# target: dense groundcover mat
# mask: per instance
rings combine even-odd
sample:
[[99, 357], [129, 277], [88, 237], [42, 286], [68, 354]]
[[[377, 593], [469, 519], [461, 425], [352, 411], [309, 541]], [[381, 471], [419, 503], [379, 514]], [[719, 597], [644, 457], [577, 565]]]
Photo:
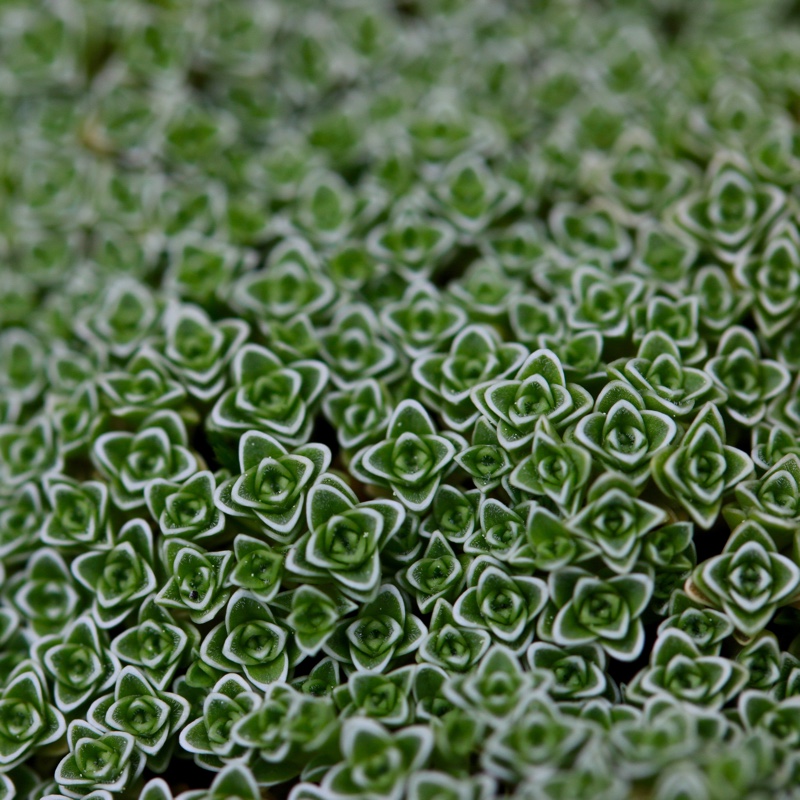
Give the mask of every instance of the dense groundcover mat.
[[800, 798], [800, 136], [800, 6], [759, 0], [596, 2], [589, 0], [151, 0], [0, 0], [0, 800], [261, 800], [719, 800]]

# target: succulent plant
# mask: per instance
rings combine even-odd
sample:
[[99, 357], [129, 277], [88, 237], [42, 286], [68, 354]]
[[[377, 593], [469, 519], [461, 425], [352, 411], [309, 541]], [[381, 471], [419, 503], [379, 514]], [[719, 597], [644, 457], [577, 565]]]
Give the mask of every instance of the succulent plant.
[[323, 407], [327, 417], [336, 428], [338, 441], [343, 448], [350, 450], [381, 439], [388, 425], [390, 417], [391, 401], [384, 387], [374, 379], [366, 379], [355, 383], [348, 389], [330, 392], [325, 399]]
[[208, 420], [211, 430], [221, 435], [239, 433], [252, 429], [263, 429], [277, 439], [285, 446], [300, 446], [308, 441], [313, 423], [312, 409], [328, 382], [329, 373], [324, 364], [314, 360], [301, 360], [286, 366], [267, 348], [248, 343], [238, 350], [231, 364], [232, 386], [221, 395], [214, 406]]
[[566, 567], [550, 574], [549, 593], [554, 607], [553, 611], [544, 610], [539, 626], [540, 636], [564, 647], [598, 642], [611, 657], [624, 661], [636, 660], [644, 646], [644, 630], [641, 618], [652, 595], [653, 583], [651, 576], [646, 573], [633, 573], [611, 577], [605, 580], [577, 567]]
[[381, 320], [389, 333], [394, 337], [408, 357], [413, 358], [437, 351], [450, 342], [466, 323], [467, 316], [463, 309], [453, 303], [448, 303], [431, 284], [420, 282], [410, 283], [402, 300], [388, 305], [381, 313]]
[[[598, 330], [605, 336], [614, 338], [627, 335], [630, 325], [630, 310], [646, 288], [640, 278], [633, 276], [611, 277], [595, 267], [585, 266], [575, 271], [572, 280], [572, 293], [575, 301], [570, 311], [569, 324], [576, 330]], [[630, 245], [611, 214], [604, 210], [595, 213], [569, 209], [554, 209], [551, 224], [567, 233], [570, 227], [587, 229], [584, 234], [588, 247], [578, 247], [589, 256], [609, 257], [615, 260], [624, 257]], [[597, 245], [588, 244], [592, 238], [596, 239]]]
[[642, 501], [635, 496], [635, 489], [628, 481], [618, 479], [612, 474], [598, 480], [592, 487], [588, 495], [586, 505], [568, 524], [569, 528], [579, 536], [594, 545], [605, 565], [617, 573], [629, 572], [640, 557], [643, 542], [654, 528], [667, 521], [668, 515], [659, 507]]
[[578, 645], [571, 647], [563, 647], [543, 642], [535, 642], [527, 649], [527, 658], [532, 670], [546, 671], [553, 676], [553, 682], [548, 688], [548, 692], [553, 698], [563, 701], [579, 701], [607, 695], [612, 685], [606, 673], [607, 662], [604, 650], [596, 644]]
[[193, 754], [196, 763], [218, 772], [227, 761], [238, 761], [246, 751], [232, 739], [232, 726], [257, 706], [259, 699], [253, 688], [246, 680], [235, 674], [228, 674], [222, 676], [211, 688], [203, 700], [200, 715], [194, 717], [183, 729], [180, 734], [180, 742], [182, 749]]
[[71, 564], [71, 571], [77, 581], [94, 595], [92, 603], [92, 615], [99, 626], [105, 629], [112, 628], [131, 615], [140, 601], [157, 588], [157, 581], [153, 566], [155, 557], [151, 530], [143, 519], [131, 519], [114, 536], [109, 530], [106, 546], [80, 554]]
[[166, 367], [185, 388], [190, 395], [205, 402], [215, 399], [225, 387], [227, 366], [238, 348], [247, 339], [249, 328], [242, 320], [232, 319], [213, 321], [201, 307], [189, 304], [176, 304], [167, 308], [162, 320], [163, 338], [158, 347], [158, 352]]
[[590, 410], [591, 395], [579, 385], [566, 383], [562, 366], [556, 354], [547, 350], [537, 350], [528, 357], [513, 378], [505, 381], [493, 381], [486, 387], [476, 387], [471, 394], [474, 403], [482, 413], [496, 424], [498, 441], [503, 449], [511, 451], [528, 444], [533, 437], [537, 420], [544, 416], [558, 429], [562, 429], [574, 423]]
[[472, 437], [472, 446], [463, 449], [454, 455], [455, 462], [472, 477], [475, 486], [483, 495], [497, 488], [512, 469], [513, 465], [510, 453], [499, 444], [497, 433], [485, 417], [479, 417], [475, 424]]
[[704, 189], [688, 196], [678, 203], [675, 214], [676, 222], [692, 236], [708, 246], [717, 258], [727, 263], [733, 262], [739, 252], [748, 253], [765, 227], [776, 218], [784, 201], [782, 191], [776, 186], [754, 182], [744, 161], [731, 153], [721, 152], [709, 165]]
[[651, 654], [650, 665], [636, 675], [626, 690], [627, 697], [632, 701], [642, 702], [644, 698], [660, 693], [667, 693], [683, 701], [688, 701], [700, 707], [718, 708], [741, 691], [747, 678], [747, 672], [741, 665], [720, 656], [703, 656], [689, 636], [678, 629], [668, 629], [659, 641]]
[[608, 365], [609, 374], [630, 384], [641, 396], [646, 408], [664, 413], [673, 417], [684, 417], [692, 413], [699, 402], [717, 399], [711, 377], [699, 369], [685, 366], [677, 342], [660, 330], [648, 332], [642, 340], [635, 358], [616, 361]]
[[165, 537], [182, 537], [192, 541], [201, 542], [218, 538], [224, 528], [225, 518], [215, 506], [214, 501], [216, 482], [214, 475], [207, 470], [195, 474], [180, 484], [160, 479], [154, 479], [146, 486], [145, 497], [148, 509]]
[[97, 382], [99, 387], [101, 404], [108, 409], [111, 416], [134, 422], [140, 422], [150, 414], [162, 410], [173, 409], [182, 405], [185, 398], [185, 392], [181, 384], [170, 378], [152, 354], [143, 348], [128, 364], [125, 370], [105, 372], [98, 376]]
[[340, 723], [336, 715], [334, 705], [330, 698], [300, 693], [283, 685], [277, 685], [271, 688], [261, 704], [236, 722], [232, 731], [233, 737], [242, 747], [257, 749], [259, 761], [254, 768], [260, 783], [270, 785], [283, 782], [305, 772], [313, 770], [315, 760], [324, 764], [337, 759], [339, 753], [338, 742]]
[[724, 611], [741, 633], [749, 639], [764, 629], [779, 604], [793, 602], [800, 589], [800, 570], [792, 560], [779, 554], [769, 535], [756, 522], [744, 522], [733, 531], [722, 553], [706, 561], [695, 570], [688, 585], [691, 596]]
[[55, 773], [55, 781], [65, 792], [89, 794], [94, 791], [105, 791], [116, 794], [134, 782], [145, 766], [145, 761], [136, 749], [134, 737], [127, 733], [103, 732], [84, 721], [77, 720], [70, 723], [67, 734], [71, 752], [58, 764]]
[[327, 773], [322, 786], [338, 795], [351, 796], [356, 795], [370, 798], [385, 797], [397, 798], [401, 796], [408, 778], [427, 763], [433, 743], [430, 731], [422, 726], [411, 726], [392, 734], [374, 720], [354, 718], [343, 724], [341, 738], [342, 761]]
[[228, 587], [228, 577], [232, 564], [231, 551], [219, 553], [206, 551], [196, 545], [181, 539], [166, 539], [162, 546], [161, 557], [167, 576], [156, 597], [156, 603], [164, 607], [178, 609], [188, 613], [195, 625], [212, 621], [225, 605], [231, 593]]
[[156, 772], [163, 772], [168, 766], [174, 745], [172, 735], [182, 728], [188, 718], [190, 709], [188, 701], [178, 694], [162, 691], [152, 686], [136, 667], [126, 666], [117, 674], [113, 693], [97, 699], [86, 713], [89, 719], [99, 730], [129, 734], [134, 740], [135, 748], [147, 757], [147, 767]]
[[280, 543], [289, 543], [295, 538], [301, 523], [307, 491], [330, 464], [331, 456], [329, 449], [323, 445], [307, 444], [290, 453], [274, 437], [255, 431], [248, 431], [239, 439], [239, 467], [241, 474], [224, 481], [214, 491], [214, 500], [219, 510], [231, 516], [255, 520], [267, 529], [273, 539]]
[[98, 468], [109, 482], [112, 501], [123, 511], [140, 507], [145, 504], [144, 491], [150, 481], [159, 478], [174, 482], [181, 482], [188, 478], [196, 471], [197, 463], [196, 458], [187, 447], [188, 439], [185, 427], [179, 416], [172, 411], [156, 412], [141, 422], [136, 433], [120, 432], [109, 432], [102, 434], [95, 440], [92, 455]]
[[650, 462], [656, 455], [670, 445], [677, 435], [677, 426], [670, 417], [663, 413], [646, 409], [642, 397], [625, 383], [612, 381], [605, 386], [595, 401], [595, 410], [581, 419], [575, 429], [575, 439], [610, 469], [624, 474], [636, 485], [641, 485], [649, 476]]
[[112, 686], [120, 669], [119, 659], [109, 649], [107, 639], [100, 632], [91, 616], [86, 615], [78, 618], [68, 626], [62, 635], [43, 636], [37, 643], [32, 653], [54, 685], [54, 703], [62, 713], [72, 713]]
[[727, 395], [724, 408], [734, 421], [751, 426], [759, 422], [766, 412], [766, 402], [780, 394], [790, 384], [790, 375], [784, 366], [774, 361], [761, 359], [757, 341], [752, 332], [737, 326], [726, 330], [719, 343], [716, 356], [707, 362], [706, 369], [714, 381]]
[[798, 73], [797, 2], [652, 2], [488, 3], [483, 0], [191, 3], [3, 2], [0, 13], [0, 800], [491, 800], [792, 800], [798, 796], [800, 728], [800, 271]]
[[545, 417], [539, 422], [533, 438], [531, 455], [527, 456], [516, 466], [509, 479], [511, 486], [530, 494], [547, 498], [559, 507], [568, 512], [576, 510], [580, 505], [586, 485], [590, 476], [592, 460], [588, 450], [571, 442], [563, 440]]
[[63, 456], [55, 441], [52, 423], [44, 418], [34, 419], [23, 425], [4, 424], [0, 426], [0, 476], [5, 486], [12, 489], [30, 481], [38, 481], [50, 474], [57, 473], [60, 469]]
[[798, 511], [796, 503], [798, 480], [800, 476], [800, 457], [791, 453], [783, 457], [775, 464], [758, 480], [744, 481], [736, 487], [736, 503], [727, 508], [727, 519], [732, 526], [748, 518], [758, 523], [777, 541], [783, 545], [795, 529], [793, 519]]
[[706, 404], [697, 415], [678, 446], [665, 449], [655, 457], [653, 465], [653, 477], [663, 492], [668, 496], [673, 497], [701, 528], [710, 528], [719, 514], [725, 493], [751, 473], [753, 468], [749, 457], [734, 447], [725, 444], [726, 434], [721, 414], [713, 404]]
[[364, 379], [379, 379], [388, 382], [398, 377], [403, 370], [403, 364], [395, 347], [379, 335], [380, 327], [373, 311], [367, 306], [354, 305], [342, 307], [332, 321], [332, 325], [320, 335], [321, 354], [330, 368], [332, 380], [340, 390], [352, 388], [355, 383]]
[[27, 667], [23, 662], [8, 676], [0, 693], [0, 735], [3, 746], [0, 761], [4, 772], [21, 763], [35, 750], [52, 744], [60, 739], [65, 731], [65, 720], [60, 711], [50, 704], [45, 680], [35, 668]]
[[24, 570], [13, 577], [7, 588], [7, 595], [13, 608], [30, 622], [33, 632], [39, 636], [61, 632], [71, 620], [75, 619], [88, 604], [67, 564], [57, 551], [50, 548], [41, 548], [31, 556]]
[[121, 662], [138, 667], [153, 686], [161, 690], [166, 689], [178, 668], [188, 665], [189, 657], [200, 641], [199, 633], [191, 623], [176, 620], [157, 603], [157, 596], [151, 595], [140, 605], [137, 617], [137, 625], [132, 625], [113, 639], [111, 643], [111, 651]]
[[453, 548], [442, 535], [437, 532], [432, 535], [419, 559], [411, 566], [397, 575], [398, 583], [405, 588], [413, 595], [417, 605], [423, 614], [432, 610], [437, 600], [443, 598], [452, 601], [463, 587], [465, 576], [465, 565], [471, 560], [467, 554], [457, 557]]
[[350, 469], [356, 477], [365, 482], [390, 487], [392, 492], [409, 510], [417, 513], [425, 511], [429, 506], [438, 487], [459, 448], [460, 437], [438, 434], [429, 415], [417, 401], [405, 400], [396, 408], [389, 421], [386, 439], [357, 453], [350, 465]]
[[201, 657], [208, 666], [226, 672], [244, 673], [249, 681], [260, 688], [285, 679], [288, 673], [290, 659], [287, 650], [287, 630], [276, 623], [273, 615], [267, 606], [243, 590], [238, 590], [228, 600], [224, 622], [219, 623], [204, 639], [201, 646]]
[[413, 377], [425, 391], [427, 403], [441, 413], [446, 425], [461, 433], [474, 423], [478, 415], [470, 397], [470, 392], [480, 384], [489, 380], [502, 379], [520, 367], [526, 355], [525, 347], [516, 343], [501, 343], [488, 327], [477, 325], [470, 325], [459, 332], [452, 344], [447, 355], [435, 354], [417, 357], [412, 366]]
[[309, 491], [306, 516], [309, 532], [303, 535], [289, 550], [286, 561], [287, 571], [293, 575], [314, 582], [333, 582], [345, 596], [358, 602], [374, 598], [378, 590], [381, 571], [380, 552], [385, 543], [397, 532], [405, 517], [405, 511], [398, 502], [387, 500], [377, 500], [358, 503], [358, 498], [344, 481], [332, 475], [324, 478]]
[[473, 561], [469, 568], [467, 579], [468, 588], [460, 596], [454, 606], [454, 618], [460, 625], [483, 628], [489, 631], [492, 639], [520, 651], [526, 648], [534, 632], [534, 621], [545, 605], [548, 597], [546, 585], [543, 580], [523, 575], [517, 576], [507, 574], [488, 557], [480, 556]]
[[354, 665], [355, 670], [367, 672], [383, 672], [388, 664], [394, 659], [416, 650], [426, 632], [425, 626], [419, 618], [409, 613], [406, 599], [396, 587], [390, 584], [381, 587], [374, 600], [363, 605], [357, 618], [340, 623], [325, 648], [335, 659]]
[[439, 599], [435, 604], [428, 632], [419, 646], [419, 660], [424, 664], [428, 664], [445, 669], [450, 673], [466, 672], [475, 667], [490, 646], [491, 638], [487, 631], [456, 623], [453, 607], [444, 599]]
[[62, 476], [55, 476], [46, 483], [47, 498], [52, 509], [45, 519], [41, 533], [42, 541], [46, 544], [67, 549], [94, 544], [105, 536], [105, 526], [107, 521], [108, 489], [106, 483], [95, 481], [77, 482]]

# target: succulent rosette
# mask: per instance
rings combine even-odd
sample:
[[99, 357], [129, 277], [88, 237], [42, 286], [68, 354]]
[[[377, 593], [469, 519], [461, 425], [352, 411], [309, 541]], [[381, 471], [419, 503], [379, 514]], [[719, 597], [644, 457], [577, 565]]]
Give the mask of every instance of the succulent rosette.
[[616, 361], [608, 366], [610, 375], [627, 382], [640, 394], [647, 408], [667, 414], [673, 417], [684, 417], [693, 413], [698, 403], [718, 398], [711, 378], [702, 370], [685, 365], [677, 342], [661, 331], [652, 331], [643, 338], [635, 358]]
[[563, 429], [590, 411], [591, 395], [579, 385], [567, 383], [559, 358], [550, 350], [537, 350], [528, 357], [512, 380], [492, 381], [487, 387], [476, 387], [471, 394], [473, 401], [480, 411], [497, 425], [498, 441], [505, 450], [514, 450], [527, 444], [533, 437], [537, 419], [545, 416], [558, 429]]
[[194, 759], [198, 764], [214, 771], [220, 771], [225, 763], [239, 761], [244, 753], [244, 749], [236, 743], [231, 734], [235, 723], [256, 707], [259, 699], [252, 686], [243, 678], [236, 674], [223, 674], [217, 682], [210, 686], [201, 703], [200, 713], [192, 714], [193, 718], [183, 729], [180, 734], [180, 743], [184, 750], [193, 754]]
[[361, 612], [355, 619], [342, 622], [325, 648], [333, 657], [347, 664], [352, 664], [356, 671], [373, 672], [383, 672], [391, 661], [417, 649], [426, 632], [425, 626], [419, 618], [409, 613], [407, 600], [395, 586], [387, 585], [381, 587], [375, 599], [363, 606]]
[[108, 639], [104, 638], [91, 616], [86, 615], [79, 618], [69, 625], [63, 635], [43, 636], [36, 644], [34, 655], [54, 684], [54, 703], [62, 713], [72, 713], [112, 685], [120, 669], [120, 662], [108, 646]]
[[167, 309], [162, 320], [163, 340], [157, 349], [166, 367], [185, 388], [188, 393], [202, 401], [209, 401], [217, 397], [226, 385], [226, 370], [232, 356], [247, 337], [249, 330], [247, 324], [240, 320], [232, 319], [213, 321], [202, 307], [188, 304], [176, 304]]
[[562, 439], [547, 419], [543, 418], [538, 424], [532, 442], [531, 455], [527, 456], [516, 466], [509, 479], [511, 486], [523, 492], [546, 497], [559, 507], [571, 512], [578, 508], [591, 473], [592, 458], [588, 450], [576, 444]]
[[626, 383], [613, 381], [606, 385], [595, 401], [594, 411], [581, 419], [575, 429], [575, 439], [608, 467], [625, 475], [636, 485], [640, 485], [649, 478], [651, 459], [670, 445], [679, 433], [675, 422], [663, 412], [647, 410], [641, 396]]
[[395, 733], [390, 733], [377, 722], [366, 719], [352, 719], [343, 726], [341, 735], [342, 763], [327, 774], [323, 786], [340, 795], [374, 798], [381, 797], [400, 797], [406, 780], [428, 762], [433, 743], [430, 731], [423, 726], [412, 726]]
[[576, 567], [569, 567], [550, 574], [549, 592], [554, 609], [543, 613], [539, 626], [540, 636], [564, 647], [598, 642], [611, 657], [624, 661], [636, 660], [644, 646], [644, 628], [641, 618], [652, 596], [653, 584], [651, 576], [646, 573], [632, 573], [603, 579]]
[[352, 449], [381, 438], [388, 425], [391, 407], [391, 401], [384, 387], [375, 379], [366, 379], [345, 390], [330, 392], [325, 399], [323, 407], [326, 415], [337, 428], [337, 435], [340, 445], [347, 450]]
[[256, 520], [270, 532], [270, 536], [280, 543], [290, 543], [296, 536], [302, 519], [307, 491], [330, 464], [331, 452], [325, 445], [307, 444], [290, 453], [273, 436], [255, 431], [248, 431], [239, 440], [239, 468], [242, 473], [221, 483], [214, 491], [214, 500], [219, 510], [233, 517]]
[[186, 611], [194, 623], [201, 624], [213, 620], [225, 605], [231, 593], [228, 587], [228, 578], [232, 565], [231, 551], [219, 553], [206, 551], [197, 545], [181, 539], [166, 539], [162, 545], [161, 560], [166, 568], [167, 578], [156, 597], [156, 602], [163, 607]]
[[113, 694], [102, 697], [94, 702], [87, 713], [90, 720], [99, 730], [126, 733], [134, 737], [135, 747], [146, 756], [148, 768], [156, 772], [163, 772], [168, 765], [175, 742], [169, 738], [182, 727], [188, 718], [190, 708], [187, 700], [175, 693], [161, 691], [153, 686], [136, 667], [126, 666], [117, 674]]
[[62, 713], [49, 702], [46, 682], [37, 670], [22, 664], [9, 675], [0, 693], [0, 741], [2, 748], [0, 763], [4, 773], [25, 760], [27, 756], [35, 750], [52, 744], [60, 739], [65, 731], [65, 721]]
[[257, 749], [258, 760], [253, 767], [260, 784], [274, 785], [296, 777], [302, 773], [313, 771], [316, 762], [324, 764], [328, 760], [337, 757], [340, 726], [332, 699], [301, 693], [284, 685], [276, 685], [269, 690], [262, 703], [236, 722], [231, 732], [232, 736], [241, 747]]
[[106, 733], [83, 721], [75, 720], [68, 728], [70, 752], [57, 766], [55, 776], [56, 782], [64, 791], [80, 795], [98, 791], [105, 791], [114, 794], [120, 793], [140, 775], [145, 765], [145, 760], [135, 748], [135, 739], [129, 734], [112, 732]]
[[331, 377], [336, 386], [342, 390], [352, 388], [354, 384], [363, 379], [379, 379], [390, 381], [397, 378], [403, 371], [403, 363], [395, 347], [380, 335], [380, 327], [373, 311], [367, 306], [354, 305], [341, 308], [331, 325], [320, 337], [321, 354], [330, 368]]
[[[570, 312], [570, 326], [577, 330], [595, 329], [610, 338], [627, 335], [630, 325], [630, 311], [645, 289], [642, 280], [635, 276], [610, 277], [601, 270], [590, 266], [583, 266], [574, 272], [571, 289], [576, 302]], [[605, 244], [611, 246], [614, 260], [625, 255], [630, 244], [624, 237], [617, 242], [615, 237], [622, 233], [612, 215], [605, 211], [596, 216], [578, 209], [556, 208], [551, 217], [551, 224], [566, 233], [570, 228], [586, 228], [586, 232]], [[601, 245], [598, 254], [601, 258], [609, 256], [602, 251], [606, 249]], [[609, 228], [597, 236], [598, 228]]]
[[286, 446], [298, 446], [308, 441], [313, 423], [312, 409], [328, 382], [329, 372], [325, 365], [315, 360], [301, 360], [285, 366], [269, 349], [249, 343], [238, 350], [231, 364], [232, 385], [217, 401], [209, 418], [211, 430], [227, 436], [253, 429], [259, 429], [275, 437]]
[[24, 570], [13, 577], [6, 589], [10, 604], [15, 611], [29, 621], [32, 631], [39, 636], [61, 632], [68, 623], [79, 615], [89, 604], [68, 565], [56, 550], [49, 548], [42, 548], [31, 557]]
[[196, 628], [190, 623], [176, 620], [156, 602], [156, 596], [150, 595], [139, 608], [136, 625], [132, 625], [113, 639], [110, 650], [121, 662], [138, 667], [153, 686], [159, 689], [166, 689], [179, 667], [188, 665], [190, 655], [199, 643], [200, 637]]
[[522, 575], [518, 576], [509, 575], [493, 563], [490, 558], [479, 557], [471, 564], [468, 579], [469, 588], [461, 594], [454, 607], [454, 619], [462, 625], [487, 629], [494, 640], [508, 645], [519, 651], [526, 648], [534, 631], [534, 621], [545, 605], [548, 597], [546, 584], [540, 579]]
[[651, 666], [640, 672], [626, 690], [626, 695], [632, 702], [642, 702], [645, 698], [662, 693], [670, 695], [681, 701], [688, 701], [699, 707], [719, 708], [742, 689], [747, 679], [747, 673], [742, 665], [720, 656], [703, 655], [688, 635], [676, 629], [669, 629], [651, 653]]
[[186, 428], [180, 417], [172, 411], [154, 413], [141, 422], [136, 433], [120, 432], [110, 432], [102, 434], [95, 440], [92, 455], [99, 470], [109, 482], [112, 500], [120, 509], [127, 510], [145, 505], [144, 492], [150, 481], [159, 478], [177, 482], [187, 479], [197, 470], [197, 460], [189, 448]]
[[790, 384], [791, 376], [784, 366], [773, 360], [760, 358], [760, 349], [754, 335], [746, 329], [737, 326], [726, 330], [719, 343], [716, 356], [707, 362], [706, 369], [716, 384], [727, 395], [723, 407], [734, 421], [751, 427], [761, 420], [766, 412], [766, 403], [782, 393]]
[[286, 570], [294, 576], [314, 582], [332, 582], [346, 597], [358, 601], [373, 598], [377, 592], [381, 575], [380, 552], [385, 543], [398, 531], [405, 517], [405, 510], [398, 502], [387, 500], [377, 500], [360, 503], [350, 487], [340, 479], [332, 475], [324, 478], [309, 491], [306, 516], [309, 532], [303, 535], [289, 550], [286, 561]]
[[668, 520], [669, 516], [663, 509], [637, 498], [634, 487], [624, 479], [617, 478], [612, 474], [598, 480], [592, 487], [587, 497], [587, 505], [568, 522], [569, 529], [597, 549], [597, 553], [607, 567], [620, 574], [631, 571], [642, 552], [642, 546], [651, 531]]
[[470, 391], [481, 383], [491, 379], [502, 378], [521, 366], [526, 354], [525, 347], [515, 343], [506, 344], [498, 342], [497, 337], [485, 326], [471, 325], [461, 331], [453, 342], [447, 355], [436, 354], [418, 357], [414, 362], [412, 369], [413, 376], [425, 390], [432, 406], [439, 410], [448, 426], [459, 432], [468, 428], [477, 419], [477, 413], [470, 398]]
[[206, 637], [201, 646], [201, 657], [206, 664], [223, 672], [244, 673], [250, 682], [262, 689], [273, 682], [285, 680], [288, 673], [290, 662], [286, 629], [277, 623], [270, 609], [264, 604], [244, 591], [240, 590], [233, 594], [227, 604], [224, 622], [219, 623]]
[[140, 602], [158, 586], [153, 566], [155, 556], [151, 529], [143, 519], [132, 519], [124, 525], [116, 535], [109, 533], [105, 546], [82, 554], [71, 563], [71, 571], [77, 581], [93, 595], [92, 606], [92, 616], [101, 628], [109, 629], [131, 615]]
[[704, 189], [688, 197], [677, 205], [675, 217], [676, 222], [694, 238], [710, 247], [715, 256], [724, 262], [733, 263], [741, 252], [748, 253], [763, 230], [778, 214], [784, 201], [782, 190], [775, 186], [754, 181], [744, 160], [729, 152], [722, 152], [710, 162]]
[[800, 591], [800, 569], [793, 561], [779, 553], [770, 537], [757, 523], [748, 521], [737, 527], [732, 534], [721, 555], [711, 558], [696, 569], [687, 585], [692, 596], [725, 612], [743, 636], [750, 638], [761, 632], [779, 605], [795, 602]]
[[93, 543], [104, 537], [108, 500], [108, 492], [106, 484], [96, 481], [90, 481], [80, 484], [67, 478], [56, 476], [47, 485], [48, 499], [53, 510], [47, 517], [41, 534], [42, 540], [47, 544], [69, 548]]
[[216, 481], [214, 476], [209, 470], [197, 473], [180, 484], [158, 479], [151, 481], [145, 491], [145, 499], [151, 515], [157, 522], [163, 536], [185, 537], [195, 541], [213, 540], [224, 530], [225, 518], [214, 505], [214, 496], [216, 489]]
[[388, 486], [410, 511], [420, 513], [428, 508], [462, 441], [459, 436], [439, 434], [425, 409], [417, 401], [405, 400], [397, 407], [390, 420], [385, 440], [358, 452], [350, 466], [351, 471], [364, 482]]
[[725, 509], [726, 518], [733, 526], [744, 520], [750, 519], [758, 523], [782, 546], [796, 531], [794, 520], [798, 512], [797, 500], [800, 483], [800, 457], [791, 453], [783, 457], [766, 472], [760, 479], [740, 482], [736, 488], [735, 503]]
[[666, 495], [674, 498], [700, 527], [709, 528], [718, 517], [725, 494], [753, 471], [751, 459], [738, 449], [726, 444], [726, 432], [721, 414], [713, 404], [706, 404], [697, 415], [678, 446], [664, 449], [654, 458], [653, 473], [655, 481]]

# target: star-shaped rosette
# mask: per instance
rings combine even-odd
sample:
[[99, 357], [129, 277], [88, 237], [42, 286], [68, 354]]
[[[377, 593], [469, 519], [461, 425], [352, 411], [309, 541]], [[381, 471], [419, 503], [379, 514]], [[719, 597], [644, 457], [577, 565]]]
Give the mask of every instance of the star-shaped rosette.
[[539, 635], [546, 641], [552, 641], [561, 646], [581, 645], [597, 642], [609, 656], [621, 661], [634, 661], [641, 653], [645, 645], [644, 628], [641, 618], [652, 596], [653, 590], [653, 577], [646, 573], [633, 573], [603, 578], [576, 567], [568, 567], [550, 574], [549, 592], [553, 605], [551, 613], [545, 611], [540, 618]]
[[498, 441], [504, 449], [515, 450], [528, 444], [533, 437], [537, 421], [541, 417], [547, 417], [557, 430], [562, 430], [591, 410], [592, 399], [587, 390], [577, 384], [567, 383], [560, 360], [552, 350], [540, 349], [529, 355], [512, 379], [494, 380], [474, 388], [471, 393], [471, 398], [478, 409], [496, 425]]
[[28, 662], [22, 664], [8, 676], [6, 683], [0, 691], [0, 768], [4, 773], [23, 762], [36, 749], [50, 745], [62, 738], [65, 730], [65, 721], [61, 712], [50, 704], [47, 692], [47, 684], [42, 674]]
[[439, 434], [428, 413], [419, 402], [412, 400], [403, 400], [392, 415], [385, 440], [361, 450], [354, 457], [349, 470], [363, 482], [390, 487], [394, 495], [411, 511], [418, 513], [425, 511], [431, 504], [439, 484], [450, 468], [454, 457], [464, 445], [463, 438], [454, 434]]
[[374, 598], [380, 582], [381, 570], [380, 552], [388, 540], [397, 533], [406, 516], [404, 507], [393, 500], [376, 500], [359, 503], [355, 493], [342, 479], [327, 473], [308, 493], [306, 519], [309, 530], [289, 550], [286, 561], [287, 572], [300, 579], [315, 583], [331, 582], [347, 597], [357, 602], [363, 602]]
[[595, 401], [595, 411], [581, 418], [575, 429], [575, 440], [590, 451], [602, 463], [609, 468], [622, 473], [638, 487], [649, 478], [652, 458], [669, 445], [678, 436], [678, 428], [674, 420], [662, 412], [647, 410], [641, 396], [629, 385], [621, 381], [612, 381], [605, 386]]
[[263, 689], [273, 683], [284, 681], [287, 677], [291, 661], [288, 652], [288, 631], [276, 622], [275, 617], [267, 606], [244, 590], [238, 590], [230, 599], [226, 608], [225, 620], [210, 631], [203, 640], [200, 650], [201, 657], [206, 664], [222, 672], [232, 672], [243, 673], [252, 684]]
[[233, 386], [222, 394], [212, 410], [208, 423], [213, 431], [218, 431], [225, 437], [251, 429], [262, 430], [276, 438], [286, 447], [294, 447], [307, 443], [314, 422], [313, 411], [328, 382], [330, 370], [322, 363], [315, 360], [299, 360], [285, 366], [268, 348], [248, 343], [238, 351], [233, 359], [231, 369]]
[[719, 514], [725, 493], [753, 472], [753, 465], [748, 455], [734, 447], [726, 444], [726, 433], [722, 416], [715, 405], [707, 403], [700, 411], [686, 432], [679, 445], [666, 447], [653, 458], [652, 473], [659, 488], [669, 497], [674, 498], [700, 527], [707, 529], [713, 525]]
[[215, 503], [220, 510], [233, 517], [255, 520], [266, 528], [270, 537], [280, 544], [291, 543], [296, 537], [302, 520], [307, 492], [316, 479], [327, 469], [331, 460], [331, 452], [325, 445], [309, 443], [290, 452], [274, 437], [258, 431], [248, 431], [239, 440], [239, 474], [221, 483], [215, 493]]
[[709, 559], [698, 566], [687, 583], [687, 590], [693, 599], [721, 610], [731, 619], [741, 635], [748, 639], [760, 633], [770, 621], [779, 606], [790, 604], [800, 599], [800, 569], [794, 561], [778, 552], [773, 541], [760, 525], [752, 521], [745, 521], [733, 531], [722, 553]]

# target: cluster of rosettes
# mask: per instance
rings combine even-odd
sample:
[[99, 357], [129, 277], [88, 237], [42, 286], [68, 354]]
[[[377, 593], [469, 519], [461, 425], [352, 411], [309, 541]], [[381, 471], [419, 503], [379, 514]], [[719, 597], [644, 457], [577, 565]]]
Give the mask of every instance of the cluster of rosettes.
[[0, 800], [249, 800], [288, 795], [294, 800], [737, 800], [800, 799], [800, 248], [797, 13], [788, 2], [667, 0], [627, 3], [423, 0], [1, 1], [0, 21]]

